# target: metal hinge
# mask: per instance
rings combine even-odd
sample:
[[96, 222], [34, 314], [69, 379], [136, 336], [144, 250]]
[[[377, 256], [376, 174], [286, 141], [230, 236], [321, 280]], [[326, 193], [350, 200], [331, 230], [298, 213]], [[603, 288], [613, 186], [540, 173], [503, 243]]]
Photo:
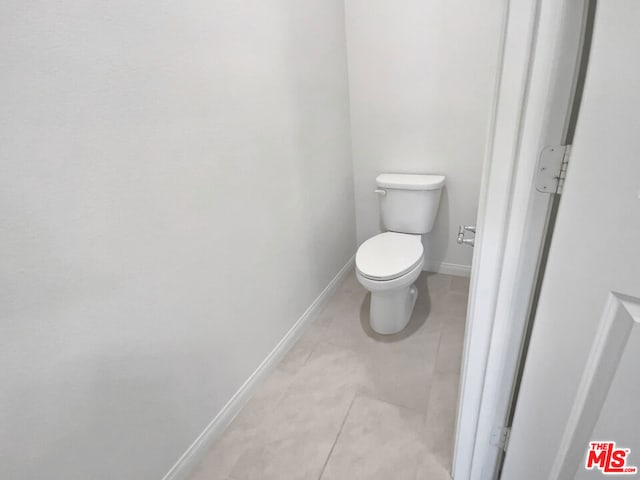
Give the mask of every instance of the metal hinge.
[[491, 438], [491, 444], [500, 448], [506, 452], [508, 445], [510, 437], [511, 431], [511, 427], [496, 427], [492, 433]]
[[539, 192], [546, 193], [561, 193], [564, 185], [571, 148], [571, 145], [557, 145], [546, 147], [541, 151], [536, 178], [536, 188]]

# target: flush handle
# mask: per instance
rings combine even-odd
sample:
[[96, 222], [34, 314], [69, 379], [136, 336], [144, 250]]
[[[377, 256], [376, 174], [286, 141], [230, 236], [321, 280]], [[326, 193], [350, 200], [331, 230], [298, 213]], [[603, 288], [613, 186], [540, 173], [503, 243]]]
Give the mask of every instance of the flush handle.
[[386, 190], [382, 189], [376, 189], [375, 188], [374, 193], [378, 194], [382, 196], [385, 196], [387, 194]]
[[475, 235], [476, 231], [476, 227], [474, 226], [460, 225], [457, 237], [457, 243], [463, 245], [468, 245], [472, 247], [474, 246], [475, 238], [465, 238], [465, 232], [470, 232]]

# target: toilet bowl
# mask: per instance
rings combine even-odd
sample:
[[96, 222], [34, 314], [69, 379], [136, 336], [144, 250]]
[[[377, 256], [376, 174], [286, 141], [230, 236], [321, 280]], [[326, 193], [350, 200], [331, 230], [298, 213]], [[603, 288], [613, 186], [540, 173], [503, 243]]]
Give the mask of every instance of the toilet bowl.
[[365, 288], [371, 292], [370, 315], [370, 324], [373, 330], [381, 334], [394, 334], [404, 329], [410, 319], [417, 296], [417, 289], [413, 284], [421, 272], [424, 262], [424, 253], [420, 235], [391, 232], [385, 232], [371, 238], [363, 243], [356, 254], [356, 275], [358, 280]]
[[402, 330], [409, 322], [418, 294], [417, 289], [413, 284], [420, 274], [424, 263], [425, 254], [421, 236], [432, 231], [445, 179], [443, 175], [382, 173], [376, 179], [377, 187], [375, 191], [380, 197], [380, 211], [382, 223], [388, 231], [377, 235], [365, 241], [359, 248], [356, 254], [356, 278], [371, 294], [369, 322], [373, 330], [381, 334], [393, 334]]

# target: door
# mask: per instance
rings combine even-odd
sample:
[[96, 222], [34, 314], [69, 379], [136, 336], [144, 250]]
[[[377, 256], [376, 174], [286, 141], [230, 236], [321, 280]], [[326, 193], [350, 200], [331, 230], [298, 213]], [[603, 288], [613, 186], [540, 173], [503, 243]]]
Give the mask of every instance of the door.
[[[640, 466], [640, 30], [640, 3], [636, 0], [598, 1], [588, 71], [567, 175], [545, 273], [502, 476], [502, 480], [581, 479], [604, 478], [602, 469], [619, 467], [624, 461], [613, 461], [598, 449], [594, 451], [591, 471], [584, 468], [590, 442], [615, 442], [621, 449], [616, 458], [625, 457], [627, 467]], [[640, 478], [639, 473], [626, 478]]]

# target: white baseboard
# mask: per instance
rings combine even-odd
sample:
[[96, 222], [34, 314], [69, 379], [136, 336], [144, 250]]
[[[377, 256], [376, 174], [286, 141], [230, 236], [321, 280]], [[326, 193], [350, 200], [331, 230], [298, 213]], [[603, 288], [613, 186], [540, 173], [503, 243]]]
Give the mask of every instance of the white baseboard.
[[466, 277], [470, 277], [471, 273], [471, 266], [469, 265], [456, 264], [444, 262], [425, 262], [424, 270], [439, 273], [457, 276]]
[[196, 467], [216, 440], [221, 436], [226, 428], [252, 396], [265, 378], [269, 375], [279, 362], [300, 337], [306, 327], [335, 290], [341, 281], [352, 270], [355, 256], [353, 256], [341, 269], [326, 287], [296, 322], [282, 339], [227, 403], [163, 478], [163, 480], [186, 480]]

